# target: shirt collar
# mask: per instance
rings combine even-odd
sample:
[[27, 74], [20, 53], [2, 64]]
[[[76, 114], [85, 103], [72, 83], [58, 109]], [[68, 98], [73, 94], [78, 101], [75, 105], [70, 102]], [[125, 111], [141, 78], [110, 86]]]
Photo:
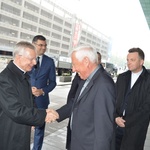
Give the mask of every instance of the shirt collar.
[[99, 64], [95, 69], [88, 77], [89, 78], [85, 79], [90, 81], [94, 75], [100, 67]]
[[133, 77], [134, 76], [138, 76], [143, 72], [143, 68], [142, 70], [136, 73], [134, 73], [132, 72]]

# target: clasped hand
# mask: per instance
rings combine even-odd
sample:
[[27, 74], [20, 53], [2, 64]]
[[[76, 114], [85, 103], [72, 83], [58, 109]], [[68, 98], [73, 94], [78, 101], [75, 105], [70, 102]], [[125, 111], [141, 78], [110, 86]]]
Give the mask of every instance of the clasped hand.
[[56, 121], [56, 119], [59, 119], [59, 115], [55, 110], [51, 109], [46, 109], [47, 114], [45, 120], [45, 122], [50, 123]]
[[120, 127], [125, 127], [125, 122], [126, 122], [122, 117], [119, 117], [115, 118], [115, 120], [116, 124]]
[[36, 87], [32, 87], [31, 90], [32, 90], [32, 94], [36, 97], [41, 96], [43, 94], [43, 90], [41, 89], [37, 89]]

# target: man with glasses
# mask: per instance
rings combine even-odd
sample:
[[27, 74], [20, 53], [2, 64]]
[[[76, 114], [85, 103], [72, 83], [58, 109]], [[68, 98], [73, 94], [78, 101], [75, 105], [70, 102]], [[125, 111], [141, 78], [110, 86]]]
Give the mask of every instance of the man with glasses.
[[0, 150], [30, 150], [30, 146], [31, 126], [42, 126], [45, 122], [50, 122], [55, 120], [58, 116], [57, 114], [53, 115], [50, 110], [46, 109], [38, 109], [34, 107], [33, 98], [28, 76], [26, 72], [30, 71], [32, 68], [36, 63], [36, 55], [35, 48], [31, 43], [23, 41], [20, 41], [22, 42], [17, 43], [13, 51], [13, 59], [0, 74]]
[[[46, 39], [45, 37], [41, 35], [38, 35], [33, 38], [32, 43], [36, 48], [36, 51], [38, 60], [37, 65], [35, 65], [30, 73], [32, 90], [32, 94], [34, 95], [34, 99], [37, 107], [47, 109], [49, 104], [49, 98], [48, 93], [52, 91], [55, 88], [56, 84], [56, 78], [55, 67], [53, 59], [44, 54], [46, 51], [47, 46]], [[45, 126], [45, 124], [41, 127], [35, 127], [34, 140], [33, 150], [41, 150], [43, 142]]]

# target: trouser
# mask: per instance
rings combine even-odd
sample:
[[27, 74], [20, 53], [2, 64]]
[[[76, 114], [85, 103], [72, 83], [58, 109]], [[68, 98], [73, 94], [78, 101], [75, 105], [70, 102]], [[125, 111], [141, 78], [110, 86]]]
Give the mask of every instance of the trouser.
[[67, 149], [67, 150], [71, 150], [71, 146], [70, 145]]
[[33, 149], [31, 150], [41, 150], [42, 148], [44, 136], [45, 124], [44, 122], [44, 125], [40, 127], [35, 127], [34, 138]]
[[124, 133], [124, 128], [122, 128], [118, 126], [117, 125], [116, 132], [116, 150], [120, 150], [122, 140]]

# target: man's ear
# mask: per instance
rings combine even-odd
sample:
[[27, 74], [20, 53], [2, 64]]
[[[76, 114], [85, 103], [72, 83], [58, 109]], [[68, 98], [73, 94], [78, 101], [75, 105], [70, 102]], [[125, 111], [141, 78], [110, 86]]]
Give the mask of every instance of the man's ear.
[[88, 57], [84, 57], [83, 62], [86, 66], [88, 66], [90, 61]]

